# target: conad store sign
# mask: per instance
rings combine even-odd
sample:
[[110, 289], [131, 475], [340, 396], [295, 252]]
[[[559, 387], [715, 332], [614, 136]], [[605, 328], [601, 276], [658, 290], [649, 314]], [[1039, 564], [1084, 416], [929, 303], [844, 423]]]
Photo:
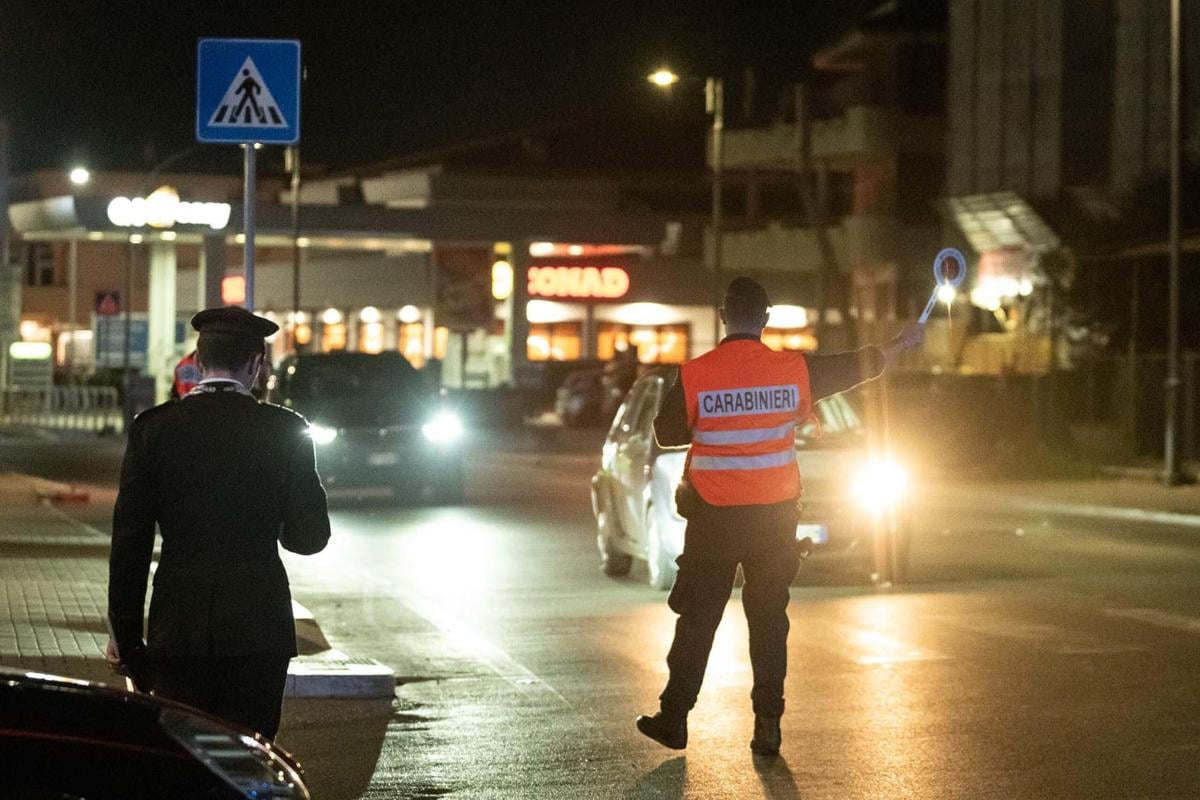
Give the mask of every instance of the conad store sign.
[[528, 296], [538, 298], [567, 299], [616, 299], [625, 296], [630, 288], [629, 274], [624, 268], [613, 266], [535, 266], [528, 269]]
[[231, 213], [231, 206], [226, 203], [181, 201], [176, 190], [170, 187], [162, 187], [145, 198], [116, 197], [107, 205], [108, 220], [114, 225], [122, 227], [137, 227], [172, 228], [177, 224], [207, 226], [215, 230], [221, 230], [227, 226]]

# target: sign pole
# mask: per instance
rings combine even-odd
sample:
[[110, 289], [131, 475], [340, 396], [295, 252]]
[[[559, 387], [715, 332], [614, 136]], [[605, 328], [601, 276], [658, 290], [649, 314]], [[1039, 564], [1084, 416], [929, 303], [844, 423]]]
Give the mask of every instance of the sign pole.
[[244, 273], [245, 291], [244, 306], [252, 311], [254, 307], [254, 255], [255, 221], [256, 151], [257, 144], [247, 142], [244, 146], [244, 214], [243, 227], [244, 249]]
[[295, 145], [300, 139], [301, 46], [299, 40], [241, 39], [199, 39], [197, 46], [196, 137], [200, 143], [240, 144], [244, 149], [243, 219], [242, 233], [244, 248], [244, 307], [253, 311], [255, 304], [254, 262], [255, 258], [256, 174], [257, 149], [264, 144]]

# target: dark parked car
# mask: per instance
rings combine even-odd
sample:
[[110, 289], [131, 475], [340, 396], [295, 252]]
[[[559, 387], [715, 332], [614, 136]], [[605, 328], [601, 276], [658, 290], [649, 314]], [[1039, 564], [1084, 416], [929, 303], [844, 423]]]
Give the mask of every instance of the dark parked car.
[[573, 428], [592, 426], [599, 427], [602, 422], [602, 408], [604, 400], [605, 390], [603, 383], [603, 367], [593, 367], [570, 372], [557, 391], [556, 400], [556, 411], [565, 426]]
[[0, 669], [0, 793], [4, 798], [71, 800], [132, 800], [142, 798], [203, 798], [210, 800], [233, 798], [309, 798], [300, 766], [286, 752], [258, 736], [236, 729], [216, 718], [174, 702], [81, 681]]
[[438, 503], [460, 503], [463, 498], [463, 425], [459, 415], [445, 405], [427, 379], [398, 353], [337, 353], [292, 356], [283, 361], [268, 383], [270, 401], [302, 413], [311, 423], [311, 434], [316, 445], [318, 471], [328, 488], [389, 487], [399, 501], [423, 497]]

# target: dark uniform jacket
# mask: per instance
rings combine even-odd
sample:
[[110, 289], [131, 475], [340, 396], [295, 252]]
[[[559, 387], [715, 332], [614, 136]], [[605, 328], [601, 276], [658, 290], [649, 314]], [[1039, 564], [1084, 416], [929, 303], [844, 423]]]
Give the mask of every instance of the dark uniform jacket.
[[264, 655], [295, 656], [296, 640], [288, 581], [276, 542], [293, 552], [310, 555], [324, 549], [330, 535], [325, 493], [315, 469], [314, 449], [305, 419], [289, 410], [260, 402], [236, 389], [238, 384], [222, 383], [211, 393], [197, 393], [143, 412], [131, 425], [114, 515], [109, 584], [109, 613], [117, 646], [124, 652], [141, 644], [145, 592], [157, 523], [162, 539], [161, 558], [154, 580], [147, 641], [149, 655], [162, 657]]

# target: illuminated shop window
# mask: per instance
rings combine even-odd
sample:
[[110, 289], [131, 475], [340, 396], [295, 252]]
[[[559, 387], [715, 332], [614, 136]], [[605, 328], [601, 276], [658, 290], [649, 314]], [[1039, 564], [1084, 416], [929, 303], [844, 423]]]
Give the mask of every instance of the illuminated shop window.
[[321, 341], [321, 348], [322, 352], [328, 352], [345, 349], [347, 340], [347, 329], [344, 322], [330, 323], [323, 323]]
[[397, 334], [397, 348], [408, 361], [416, 368], [422, 368], [425, 363], [424, 336], [424, 325], [418, 321], [417, 323], [402, 323], [398, 325]]
[[358, 351], [375, 354], [382, 352], [384, 348], [384, 326], [381, 322], [360, 323], [358, 342]]
[[566, 361], [580, 359], [582, 349], [582, 327], [580, 323], [567, 322], [563, 323], [531, 325], [527, 341], [527, 356], [530, 361]]
[[449, 328], [442, 326], [434, 328], [434, 357], [440, 360], [445, 359], [448, 346]]
[[302, 323], [295, 327], [294, 334], [295, 344], [303, 346], [310, 344], [312, 340], [312, 329], [310, 325], [306, 323]]
[[647, 364], [681, 363], [687, 359], [689, 343], [689, 325], [634, 326], [611, 323], [603, 323], [599, 326], [597, 354], [600, 359], [607, 360], [614, 358], [616, 354], [632, 345], [637, 347], [639, 362]]
[[814, 351], [817, 347], [817, 340], [811, 328], [773, 328], [769, 327], [764, 329], [762, 336], [763, 343], [773, 350], [780, 351]]

